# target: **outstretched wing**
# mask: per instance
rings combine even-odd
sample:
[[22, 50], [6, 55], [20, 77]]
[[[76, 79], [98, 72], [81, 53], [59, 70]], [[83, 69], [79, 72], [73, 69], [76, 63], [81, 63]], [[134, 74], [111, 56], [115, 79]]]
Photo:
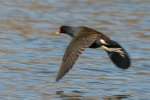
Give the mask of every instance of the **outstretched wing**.
[[97, 36], [97, 34], [89, 34], [91, 35], [82, 36], [74, 37], [73, 39], [67, 48], [64, 55], [62, 63], [57, 76], [56, 81], [58, 81], [72, 68], [74, 63], [75, 63], [79, 56], [82, 52], [83, 50], [84, 52], [85, 48], [88, 48], [95, 40], [96, 42]]
[[123, 47], [122, 48], [120, 44], [115, 41], [112, 40], [113, 43], [109, 45], [105, 46], [103, 46], [101, 47], [105, 49], [104, 50], [108, 53], [108, 55], [113, 63], [118, 67], [124, 69], [125, 69], [129, 68], [131, 63], [130, 58], [128, 54], [124, 48]]

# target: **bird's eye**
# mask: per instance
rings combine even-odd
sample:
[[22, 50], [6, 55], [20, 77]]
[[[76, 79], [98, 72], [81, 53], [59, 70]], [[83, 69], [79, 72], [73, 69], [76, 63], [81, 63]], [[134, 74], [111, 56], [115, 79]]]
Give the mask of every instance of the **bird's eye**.
[[63, 27], [61, 27], [59, 31], [61, 33], [65, 32], [64, 31]]

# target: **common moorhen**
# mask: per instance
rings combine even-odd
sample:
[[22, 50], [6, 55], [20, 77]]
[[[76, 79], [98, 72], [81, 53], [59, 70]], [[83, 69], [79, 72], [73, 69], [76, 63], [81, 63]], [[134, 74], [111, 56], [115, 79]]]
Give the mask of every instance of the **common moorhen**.
[[62, 26], [59, 28], [59, 32], [56, 33], [63, 33], [68, 35], [72, 37], [73, 38], [66, 50], [64, 55], [63, 58], [62, 63], [59, 70], [56, 80], [57, 81], [58, 81], [72, 68], [79, 56], [85, 49], [86, 48], [98, 48], [100, 47], [106, 51], [111, 60], [116, 66], [120, 68], [125, 69], [129, 68], [129, 67], [131, 63], [128, 53], [125, 50], [120, 44], [113, 40], [112, 40], [108, 37], [102, 33], [95, 30], [91, 28], [83, 26], [76, 27], [70, 26]]

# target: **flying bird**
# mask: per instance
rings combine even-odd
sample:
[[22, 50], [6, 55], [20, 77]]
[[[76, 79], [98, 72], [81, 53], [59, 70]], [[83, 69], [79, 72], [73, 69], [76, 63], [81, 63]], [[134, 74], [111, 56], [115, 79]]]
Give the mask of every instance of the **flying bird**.
[[131, 63], [130, 58], [128, 54], [124, 48], [118, 43], [102, 33], [91, 28], [83, 26], [76, 27], [72, 26], [66, 26], [64, 25], [59, 28], [59, 32], [55, 32], [58, 34], [66, 34], [73, 38], [72, 39], [70, 43], [66, 49], [65, 54], [64, 54], [60, 68], [56, 78], [56, 81], [58, 81], [72, 68], [76, 61], [82, 53], [86, 48], [100, 48], [100, 47], [105, 51], [106, 51], [108, 55], [111, 60], [116, 66], [120, 68], [125, 69], [129, 68]]

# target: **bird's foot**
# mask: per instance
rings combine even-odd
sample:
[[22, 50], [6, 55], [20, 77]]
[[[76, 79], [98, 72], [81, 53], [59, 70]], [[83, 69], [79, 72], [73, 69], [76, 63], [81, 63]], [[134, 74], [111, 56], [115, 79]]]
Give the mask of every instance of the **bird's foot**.
[[102, 46], [100, 47], [106, 51], [110, 52], [114, 52], [119, 53], [123, 58], [125, 54], [123, 50], [121, 49], [123, 48], [109, 48], [105, 46]]

